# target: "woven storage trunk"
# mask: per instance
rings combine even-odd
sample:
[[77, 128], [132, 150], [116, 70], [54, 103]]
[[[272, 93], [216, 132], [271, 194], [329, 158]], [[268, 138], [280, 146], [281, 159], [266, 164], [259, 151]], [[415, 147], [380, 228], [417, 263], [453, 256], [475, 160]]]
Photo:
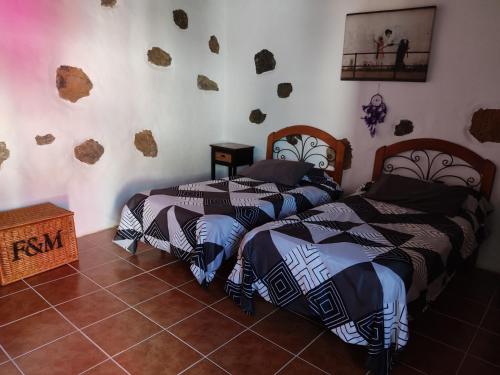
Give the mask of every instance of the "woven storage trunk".
[[61, 208], [49, 203], [45, 203], [24, 208], [0, 212], [0, 282], [2, 286], [26, 277], [31, 276], [49, 270], [78, 259], [78, 252], [73, 219], [73, 212]]

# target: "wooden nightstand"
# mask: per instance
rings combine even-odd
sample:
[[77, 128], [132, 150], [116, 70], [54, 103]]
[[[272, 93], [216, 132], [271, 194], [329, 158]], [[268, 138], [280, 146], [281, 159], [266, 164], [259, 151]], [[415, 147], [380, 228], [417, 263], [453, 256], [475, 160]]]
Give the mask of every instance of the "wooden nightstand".
[[254, 146], [252, 146], [234, 143], [221, 143], [217, 144], [211, 144], [211, 178], [215, 179], [215, 164], [224, 165], [228, 167], [229, 175], [231, 177], [236, 175], [237, 166], [249, 165], [253, 164], [253, 152]]

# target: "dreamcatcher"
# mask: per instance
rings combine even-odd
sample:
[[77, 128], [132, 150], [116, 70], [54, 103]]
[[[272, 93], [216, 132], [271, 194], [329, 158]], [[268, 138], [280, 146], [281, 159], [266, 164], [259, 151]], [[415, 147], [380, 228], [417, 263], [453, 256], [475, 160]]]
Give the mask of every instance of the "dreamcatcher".
[[365, 123], [369, 130], [371, 137], [375, 136], [376, 129], [376, 125], [384, 122], [387, 112], [387, 107], [383, 100], [383, 97], [378, 93], [373, 95], [368, 105], [362, 105], [362, 109], [365, 113], [365, 116], [361, 118], [365, 121]]

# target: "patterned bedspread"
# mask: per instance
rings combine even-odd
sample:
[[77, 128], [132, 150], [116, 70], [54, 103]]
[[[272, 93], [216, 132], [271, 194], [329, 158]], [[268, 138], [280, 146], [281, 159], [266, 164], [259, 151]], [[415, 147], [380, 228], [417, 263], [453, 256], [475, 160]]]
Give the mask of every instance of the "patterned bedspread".
[[449, 217], [424, 213], [364, 198], [360, 195], [354, 195], [333, 203], [327, 204], [279, 221], [266, 224], [249, 232], [242, 241], [237, 262], [226, 284], [227, 293], [248, 312], [253, 312], [252, 296], [256, 290], [262, 297], [276, 305], [299, 309], [303, 307], [316, 316], [333, 332], [346, 342], [368, 346], [368, 368], [376, 374], [389, 373], [392, 353], [406, 345], [409, 336], [407, 322], [407, 303], [423, 296], [433, 299], [439, 294], [458, 264], [476, 249], [475, 224], [470, 215]]
[[210, 283], [221, 263], [235, 252], [243, 235], [249, 230], [259, 225], [297, 213], [339, 198], [342, 192], [340, 188], [332, 179], [322, 176], [307, 176], [295, 187], [265, 182], [243, 177], [236, 177], [183, 185], [140, 193], [133, 196], [123, 208], [121, 219], [114, 242], [134, 254], [139, 240], [167, 251], [189, 263], [192, 272], [200, 284]]

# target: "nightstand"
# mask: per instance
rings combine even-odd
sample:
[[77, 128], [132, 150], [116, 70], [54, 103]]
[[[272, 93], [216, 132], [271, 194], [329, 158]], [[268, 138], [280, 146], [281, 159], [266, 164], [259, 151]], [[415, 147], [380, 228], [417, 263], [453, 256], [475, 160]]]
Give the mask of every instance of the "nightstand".
[[253, 152], [254, 146], [252, 146], [234, 143], [220, 143], [218, 144], [211, 144], [211, 176], [212, 180], [215, 179], [215, 168], [216, 164], [227, 166], [230, 177], [236, 175], [237, 167], [240, 166], [253, 164]]

